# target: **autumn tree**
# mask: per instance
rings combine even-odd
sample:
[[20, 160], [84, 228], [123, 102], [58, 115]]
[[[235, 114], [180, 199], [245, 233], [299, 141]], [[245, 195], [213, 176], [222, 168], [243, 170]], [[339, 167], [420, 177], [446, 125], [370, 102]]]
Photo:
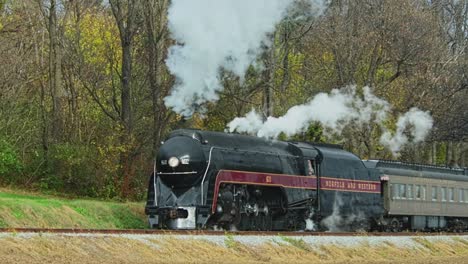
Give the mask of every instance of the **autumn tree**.
[[165, 67], [164, 62], [166, 55], [166, 51], [169, 45], [169, 34], [167, 26], [167, 12], [169, 5], [169, 0], [151, 0], [144, 3], [144, 20], [145, 38], [144, 47], [147, 58], [147, 75], [149, 88], [151, 92], [153, 121], [152, 128], [152, 152], [154, 157], [167, 127], [170, 116], [168, 109], [164, 106], [163, 98], [168, 95], [171, 79]]
[[[0, 184], [10, 184], [31, 188], [107, 198], [142, 198], [159, 144], [171, 130], [183, 127], [222, 131], [234, 117], [243, 116], [253, 108], [265, 116], [281, 116], [294, 105], [306, 103], [316, 94], [352, 84], [358, 86], [358, 95], [362, 87], [371, 86], [375, 94], [391, 103], [393, 107], [385, 124], [387, 129], [394, 130], [397, 116], [414, 106], [430, 112], [434, 119], [434, 127], [430, 136], [425, 142], [405, 147], [398, 159], [454, 166], [467, 166], [468, 99], [468, 46], [467, 37], [468, 1], [446, 0], [421, 1], [401, 0], [329, 1], [321, 16], [314, 13], [309, 0], [299, 0], [269, 36], [271, 43], [263, 47], [262, 53], [247, 71], [243, 79], [223, 69], [219, 71], [223, 90], [218, 101], [206, 104], [206, 111], [186, 120], [165, 107], [164, 101], [174, 82], [165, 65], [168, 47], [173, 44], [168, 27], [168, 11], [171, 0], [78, 0], [70, 1], [48, 0], [30, 0], [18, 1], [0, 0], [0, 142]], [[342, 135], [325, 138], [322, 125], [314, 123], [297, 136], [283, 139], [337, 143], [364, 158], [394, 158], [380, 143], [381, 127], [375, 124], [352, 124], [345, 128]]]

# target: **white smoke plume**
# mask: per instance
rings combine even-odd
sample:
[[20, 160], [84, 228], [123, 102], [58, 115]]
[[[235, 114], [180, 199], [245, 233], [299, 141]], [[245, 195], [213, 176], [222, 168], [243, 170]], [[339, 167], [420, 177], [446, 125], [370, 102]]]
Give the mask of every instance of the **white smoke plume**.
[[[176, 83], [169, 96], [165, 98], [165, 104], [176, 112], [187, 117], [191, 116], [197, 108], [204, 103], [218, 100], [218, 93], [223, 90], [220, 79], [220, 70], [228, 70], [242, 79], [248, 67], [253, 64], [264, 46], [270, 46], [268, 34], [275, 30], [275, 26], [286, 16], [291, 20], [304, 9], [304, 3], [308, 4], [310, 10], [303, 12], [309, 16], [320, 14], [324, 7], [324, 0], [181, 0], [172, 0], [168, 13], [169, 29], [176, 44], [170, 48], [166, 63], [170, 72], [176, 77]], [[261, 116], [253, 111], [243, 118], [237, 118], [228, 125], [230, 131], [245, 132], [268, 138], [275, 138], [282, 132], [289, 136], [305, 130], [311, 122], [319, 122], [331, 132], [339, 134], [346, 125], [355, 122], [362, 124], [379, 123], [384, 131], [380, 142], [396, 154], [405, 143], [422, 141], [432, 126], [432, 119], [428, 113], [413, 109], [398, 120], [396, 133], [389, 132], [382, 124], [386, 118], [391, 107], [387, 102], [373, 95], [370, 88], [364, 87], [363, 97], [357, 96], [354, 86], [339, 90], [333, 90], [330, 94], [322, 93], [313, 98], [309, 103], [293, 107], [283, 116], [278, 118], [270, 117], [264, 123]]]
[[333, 205], [333, 209], [332, 214], [325, 218], [321, 221], [321, 225], [327, 228], [328, 231], [333, 232], [339, 232], [343, 230], [341, 230], [343, 219], [339, 211], [343, 204], [341, 197], [337, 194], [336, 193], [335, 198]]
[[306, 104], [294, 106], [288, 110], [286, 114], [280, 117], [268, 117], [266, 121], [262, 123], [262, 117], [253, 110], [244, 117], [236, 118], [227, 125], [229, 132], [236, 132], [246, 133], [268, 138], [277, 138], [280, 133], [284, 133], [288, 137], [304, 131], [313, 122], [318, 122], [327, 129], [334, 133], [339, 135], [345, 126], [353, 123], [366, 124], [373, 122], [379, 124], [384, 132], [380, 140], [381, 144], [388, 147], [395, 156], [403, 145], [411, 142], [415, 143], [424, 140], [432, 127], [433, 121], [429, 113], [413, 108], [398, 119], [396, 134], [387, 130], [383, 123], [387, 118], [391, 107], [388, 102], [375, 96], [370, 87], [363, 87], [363, 96], [358, 95], [355, 86], [350, 86], [345, 88], [332, 90], [329, 94], [325, 93], [319, 93]]
[[[287, 136], [291, 136], [306, 129], [311, 122], [318, 121], [330, 128], [338, 131], [340, 123], [338, 121], [348, 115], [350, 111], [350, 106], [352, 98], [339, 92], [338, 90], [334, 90], [330, 95], [323, 93], [319, 94], [307, 104], [294, 106], [282, 117], [269, 117], [264, 123], [259, 126], [259, 122], [262, 122], [262, 117], [253, 111], [248, 114], [245, 118], [236, 118], [228, 124], [230, 132], [234, 131], [251, 133], [255, 131], [258, 137], [277, 138], [281, 132], [285, 133]], [[255, 126], [249, 126], [250, 123], [255, 124]]]
[[[333, 232], [337, 232], [362, 231], [358, 229], [365, 228], [367, 223], [368, 219], [366, 219], [365, 214], [361, 211], [355, 212], [351, 214], [347, 215], [342, 215], [340, 212], [344, 205], [343, 199], [339, 193], [335, 193], [335, 195], [332, 214], [328, 216], [321, 221], [320, 225], [327, 228], [328, 231]], [[357, 226], [356, 223], [359, 223], [363, 226]]]
[[[274, 31], [276, 26], [287, 13], [289, 7], [298, 0], [176, 0], [172, 0], [168, 13], [169, 28], [173, 39], [178, 43], [169, 49], [169, 53], [166, 63], [170, 72], [176, 77], [176, 83], [169, 96], [165, 98], [165, 104], [176, 112], [187, 117], [191, 115], [201, 104], [218, 100], [218, 93], [223, 90], [220, 80], [219, 73], [221, 69], [230, 71], [242, 79], [247, 69], [262, 51], [262, 46], [269, 46], [268, 34]], [[308, 0], [316, 10], [320, 10], [321, 0]]]
[[424, 140], [433, 126], [433, 119], [429, 113], [421, 111], [416, 108], [411, 108], [408, 112], [398, 118], [396, 131], [393, 136], [391, 132], [387, 131], [382, 135], [380, 139], [380, 143], [390, 149], [394, 153], [398, 153], [403, 145], [407, 144], [409, 142], [420, 142]]
[[317, 225], [314, 223], [313, 218], [314, 213], [312, 211], [305, 220], [306, 226], [305, 225], [305, 230], [303, 231], [315, 231], [317, 229]]

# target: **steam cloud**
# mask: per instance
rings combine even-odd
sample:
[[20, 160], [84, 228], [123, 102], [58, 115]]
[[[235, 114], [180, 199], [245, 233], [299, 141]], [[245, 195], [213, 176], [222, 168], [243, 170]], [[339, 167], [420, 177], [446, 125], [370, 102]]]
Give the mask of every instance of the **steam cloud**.
[[344, 215], [340, 212], [344, 205], [343, 199], [340, 194], [336, 193], [335, 194], [333, 205], [333, 209], [332, 214], [323, 219], [320, 224], [324, 227], [326, 227], [328, 231], [333, 232], [353, 231], [352, 225], [358, 223], [366, 224], [367, 220], [365, 215], [362, 211], [358, 211], [350, 214], [344, 214]]
[[431, 129], [433, 125], [433, 120], [429, 113], [421, 111], [417, 108], [412, 108], [406, 113], [398, 118], [396, 132], [393, 136], [388, 130], [383, 134], [380, 139], [381, 144], [382, 144], [389, 148], [393, 153], [397, 153], [401, 148], [401, 147], [409, 142], [419, 142], [423, 141], [428, 134]]
[[[270, 46], [268, 34], [275, 30], [275, 26], [287, 15], [296, 13], [303, 8], [295, 3], [308, 3], [310, 8], [309, 15], [317, 15], [323, 11], [324, 0], [224, 0], [172, 0], [168, 13], [169, 29], [176, 44], [170, 48], [166, 63], [170, 72], [176, 77], [176, 82], [169, 96], [165, 98], [165, 104], [179, 114], [189, 117], [204, 103], [218, 100], [218, 93], [222, 91], [220, 70], [228, 70], [242, 79], [248, 67], [253, 64], [264, 46]], [[370, 88], [365, 87], [362, 98], [356, 94], [356, 87], [349, 87], [339, 90], [333, 90], [330, 94], [320, 93], [309, 102], [303, 105], [294, 106], [282, 117], [269, 117], [264, 123], [261, 116], [253, 110], [244, 117], [235, 119], [227, 125], [230, 131], [244, 132], [262, 137], [275, 138], [281, 133], [291, 136], [305, 130], [311, 122], [319, 122], [332, 133], [340, 134], [345, 126], [351, 123], [368, 124], [375, 122], [380, 125], [383, 131], [380, 143], [389, 148], [395, 155], [407, 142], [419, 142], [425, 138], [432, 126], [433, 121], [429, 113], [413, 108], [398, 119], [395, 133], [388, 131], [383, 124], [391, 108], [389, 103], [373, 95]]]
[[260, 137], [273, 138], [277, 138], [281, 132], [287, 136], [291, 136], [303, 131], [313, 122], [318, 122], [333, 133], [340, 134], [344, 127], [352, 123], [367, 124], [374, 122], [380, 125], [383, 133], [380, 139], [380, 143], [388, 148], [396, 155], [401, 149], [403, 145], [409, 142], [420, 142], [426, 137], [433, 125], [433, 120], [429, 113], [413, 108], [408, 112], [398, 118], [396, 132], [392, 133], [385, 127], [383, 123], [387, 118], [391, 107], [388, 102], [375, 96], [369, 87], [364, 87], [362, 99], [356, 92], [356, 86], [350, 86], [339, 90], [335, 88], [330, 94], [324, 93], [320, 93], [307, 103], [290, 108], [284, 116], [278, 117], [268, 117], [264, 123], [262, 117], [253, 110], [244, 117], [236, 118], [228, 124], [229, 132], [242, 132], [256, 135]]
[[[194, 0], [173, 0], [168, 12], [169, 29], [177, 44], [170, 48], [166, 63], [170, 72], [176, 77], [176, 83], [170, 95], [165, 98], [165, 104], [179, 114], [189, 117], [201, 104], [218, 100], [218, 92], [223, 90], [219, 75], [220, 69], [228, 70], [242, 78], [248, 68], [262, 51], [262, 45], [269, 46], [268, 33], [273, 32], [277, 23], [286, 15], [289, 7], [298, 0]], [[321, 0], [308, 0], [315, 11], [319, 10]]]

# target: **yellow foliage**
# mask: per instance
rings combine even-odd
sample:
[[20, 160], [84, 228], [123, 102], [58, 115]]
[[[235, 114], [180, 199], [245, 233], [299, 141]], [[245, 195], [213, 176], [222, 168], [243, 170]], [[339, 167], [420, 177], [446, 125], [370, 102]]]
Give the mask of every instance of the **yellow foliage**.
[[328, 51], [324, 52], [322, 55], [322, 58], [323, 62], [327, 63], [331, 63], [334, 62], [334, 57], [332, 53], [330, 52], [326, 52]]
[[[85, 62], [92, 65], [103, 74], [110, 75], [112, 74], [112, 69], [116, 69], [120, 68], [122, 55], [120, 47], [120, 42], [119, 33], [113, 17], [104, 15], [97, 16], [93, 14], [84, 15], [79, 24], [80, 32], [79, 43], [79, 47], [83, 55]], [[67, 26], [65, 33], [70, 38], [74, 39], [75, 29], [71, 26]]]

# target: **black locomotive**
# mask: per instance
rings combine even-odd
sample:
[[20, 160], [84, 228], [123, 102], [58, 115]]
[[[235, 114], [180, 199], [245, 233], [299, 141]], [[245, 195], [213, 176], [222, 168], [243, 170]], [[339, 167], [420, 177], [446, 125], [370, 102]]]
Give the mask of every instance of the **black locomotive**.
[[[251, 136], [186, 129], [173, 131], [160, 148], [155, 164], [155, 169], [150, 179], [148, 191], [148, 198], [145, 210], [152, 228], [183, 229], [216, 228], [240, 230], [297, 230], [316, 229], [363, 230], [382, 229], [395, 224], [384, 204], [384, 187], [388, 187], [388, 175], [383, 175], [379, 165], [369, 169], [357, 156], [334, 145], [294, 142], [273, 141]], [[400, 216], [397, 220], [400, 227], [405, 218]], [[463, 224], [466, 219], [460, 218]]]

